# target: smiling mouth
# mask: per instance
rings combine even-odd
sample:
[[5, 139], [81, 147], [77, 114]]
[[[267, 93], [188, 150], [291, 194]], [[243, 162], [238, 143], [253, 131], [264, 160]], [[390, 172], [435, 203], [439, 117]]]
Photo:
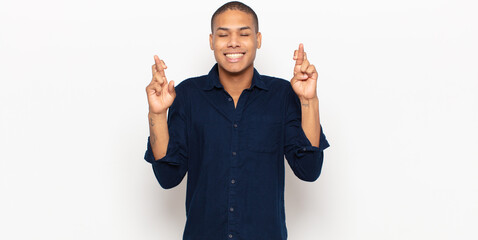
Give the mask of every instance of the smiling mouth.
[[243, 55], [244, 57], [244, 53], [231, 53], [229, 54], [225, 54], [227, 58], [236, 59], [238, 59], [242, 57]]
[[228, 62], [234, 63], [239, 61], [240, 60], [241, 60], [245, 53], [226, 53], [225, 55]]

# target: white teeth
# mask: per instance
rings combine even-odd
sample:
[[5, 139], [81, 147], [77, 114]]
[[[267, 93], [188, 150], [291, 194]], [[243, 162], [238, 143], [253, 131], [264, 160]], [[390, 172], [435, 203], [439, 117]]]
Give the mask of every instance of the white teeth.
[[236, 53], [234, 54], [227, 54], [225, 55], [229, 58], [233, 58], [233, 59], [242, 57], [244, 54], [240, 53]]

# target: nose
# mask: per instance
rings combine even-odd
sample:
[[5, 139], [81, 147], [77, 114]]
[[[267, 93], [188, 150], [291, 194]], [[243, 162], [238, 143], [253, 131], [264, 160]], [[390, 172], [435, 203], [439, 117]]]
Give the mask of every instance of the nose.
[[236, 33], [232, 33], [234, 34], [231, 34], [229, 39], [228, 46], [229, 47], [233, 48], [240, 47], [239, 38], [238, 34]]

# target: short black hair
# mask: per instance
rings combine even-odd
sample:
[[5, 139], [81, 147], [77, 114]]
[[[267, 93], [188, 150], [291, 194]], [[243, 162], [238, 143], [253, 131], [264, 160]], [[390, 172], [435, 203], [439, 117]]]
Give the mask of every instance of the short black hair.
[[258, 18], [256, 14], [253, 10], [252, 8], [241, 2], [237, 1], [232, 1], [223, 5], [215, 11], [216, 12], [212, 15], [211, 22], [211, 32], [214, 32], [213, 26], [214, 20], [218, 15], [228, 10], [238, 10], [244, 12], [253, 16], [254, 23], [255, 27], [255, 32], [257, 33], [259, 29], [258, 20]]

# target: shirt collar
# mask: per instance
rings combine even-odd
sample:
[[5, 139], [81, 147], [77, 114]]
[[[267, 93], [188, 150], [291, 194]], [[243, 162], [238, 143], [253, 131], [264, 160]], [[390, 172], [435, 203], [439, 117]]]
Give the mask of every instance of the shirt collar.
[[[223, 86], [220, 81], [219, 78], [218, 68], [218, 64], [216, 63], [212, 68], [206, 78], [201, 87], [204, 90], [210, 90], [215, 87], [218, 88], [223, 88]], [[255, 68], [254, 67], [254, 72], [252, 80], [250, 90], [251, 88], [256, 87], [264, 90], [268, 90], [268, 88], [263, 80], [261, 76]]]

